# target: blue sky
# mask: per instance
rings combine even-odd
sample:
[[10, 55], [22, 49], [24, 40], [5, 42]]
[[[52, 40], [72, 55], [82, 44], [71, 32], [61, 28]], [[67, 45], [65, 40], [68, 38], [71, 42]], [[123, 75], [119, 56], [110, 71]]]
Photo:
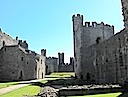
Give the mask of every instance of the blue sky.
[[40, 49], [44, 48], [47, 49], [47, 56], [56, 56], [57, 58], [58, 52], [64, 52], [65, 54], [65, 62], [69, 62], [69, 57], [74, 55], [73, 54], [73, 44], [72, 19], [72, 15], [75, 14], [79, 13], [83, 15], [84, 15], [84, 21], [88, 21], [93, 22], [91, 21], [96, 21], [99, 23], [102, 21], [107, 24], [114, 25], [115, 27], [115, 33], [120, 31], [123, 27], [123, 20], [121, 8], [121, 0], [1, 0], [0, 3], [0, 26], [4, 32], [5, 32], [14, 38], [18, 35], [20, 39], [27, 40], [30, 49], [40, 53]]

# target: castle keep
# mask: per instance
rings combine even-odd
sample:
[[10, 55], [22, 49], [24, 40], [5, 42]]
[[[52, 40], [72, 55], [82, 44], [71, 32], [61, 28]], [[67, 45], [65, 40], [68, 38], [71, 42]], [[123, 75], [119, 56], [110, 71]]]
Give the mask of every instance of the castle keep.
[[35, 52], [28, 49], [28, 43], [27, 45], [26, 41], [18, 40], [18, 37], [15, 38], [17, 39], [14, 39], [8, 35], [4, 33], [0, 30], [0, 81], [7, 81], [20, 80], [24, 80], [35, 79], [44, 78], [45, 76], [45, 65], [46, 57], [44, 55], [40, 55], [36, 53]]
[[122, 0], [124, 20], [125, 29], [122, 30], [114, 35], [114, 26], [111, 26], [102, 22], [101, 23], [91, 22], [93, 23], [87, 22], [83, 23], [83, 15], [77, 14], [77, 16], [73, 15], [72, 19], [73, 23], [73, 27], [74, 47], [74, 51], [75, 65], [75, 69], [76, 77], [79, 79], [92, 80], [96, 82], [97, 83], [124, 83], [124, 81], [128, 78], [128, 74], [127, 70], [128, 66], [128, 41], [128, 31], [127, 26], [128, 12], [127, 14], [128, 8], [128, 4], [127, 0]]

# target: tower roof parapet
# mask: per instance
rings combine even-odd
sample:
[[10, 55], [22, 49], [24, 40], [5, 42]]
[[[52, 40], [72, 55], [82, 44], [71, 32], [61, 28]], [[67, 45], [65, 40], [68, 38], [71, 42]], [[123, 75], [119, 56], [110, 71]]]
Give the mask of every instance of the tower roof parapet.
[[73, 20], [76, 18], [84, 20], [83, 19], [83, 15], [77, 14], [76, 16], [75, 13], [72, 17], [72, 21]]

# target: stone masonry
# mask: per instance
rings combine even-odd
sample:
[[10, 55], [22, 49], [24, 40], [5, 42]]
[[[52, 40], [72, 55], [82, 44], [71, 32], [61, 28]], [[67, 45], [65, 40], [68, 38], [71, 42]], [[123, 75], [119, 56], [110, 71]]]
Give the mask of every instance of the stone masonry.
[[47, 57], [46, 60], [46, 74], [49, 74], [53, 72], [74, 72], [74, 58], [72, 57], [70, 57], [70, 63], [64, 63], [64, 53], [60, 53], [59, 51], [58, 55], [58, 59], [57, 57]]
[[20, 80], [24, 80], [35, 79], [44, 78], [45, 76], [45, 65], [46, 57], [42, 55], [40, 55], [36, 53], [35, 52], [28, 49], [28, 45], [26, 41], [18, 40], [18, 37], [15, 38], [17, 39], [14, 39], [8, 35], [4, 33], [0, 30], [0, 81], [7, 81]]
[[128, 1], [126, 0], [121, 0], [122, 6], [122, 10], [124, 18], [124, 19], [123, 22], [124, 20], [124, 25], [127, 30], [128, 30]]
[[[93, 67], [89, 60], [89, 51], [91, 51], [87, 48], [94, 44], [102, 43], [102, 42], [106, 40], [112, 36], [113, 36], [114, 32], [114, 26], [111, 26], [107, 24], [105, 24], [102, 22], [99, 24], [95, 22], [92, 22], [92, 25], [90, 25], [90, 22], [85, 22], [84, 26], [83, 23], [83, 15], [77, 14], [77, 16], [73, 15], [72, 19], [73, 21], [73, 29], [74, 45], [74, 50], [75, 64], [75, 68], [76, 74], [78, 78], [86, 79], [86, 77], [89, 73], [89, 71], [92, 70], [93, 73]], [[94, 74], [95, 73], [91, 74], [93, 76]], [[88, 69], [90, 68], [90, 70]]]
[[54, 57], [47, 57], [46, 60], [46, 74], [49, 74], [54, 72], [58, 72], [58, 58]]
[[125, 82], [128, 77], [128, 71], [127, 73], [128, 64], [128, 60], [127, 56], [128, 56], [127, 50], [128, 42], [128, 31], [127, 27], [128, 13], [127, 14], [128, 6], [128, 1], [126, 0], [122, 0], [122, 6], [124, 18], [124, 21], [125, 29], [122, 30], [114, 35], [114, 26], [111, 26], [102, 22], [99, 24], [95, 23], [97, 22], [92, 22], [92, 25], [90, 25], [90, 22], [85, 22], [85, 24], [83, 24], [83, 15], [77, 14], [77, 16], [73, 15], [72, 19], [73, 21], [73, 28], [74, 46], [74, 51], [75, 65], [75, 69], [76, 77], [79, 79], [93, 80], [97, 83], [119, 83], [121, 84]]

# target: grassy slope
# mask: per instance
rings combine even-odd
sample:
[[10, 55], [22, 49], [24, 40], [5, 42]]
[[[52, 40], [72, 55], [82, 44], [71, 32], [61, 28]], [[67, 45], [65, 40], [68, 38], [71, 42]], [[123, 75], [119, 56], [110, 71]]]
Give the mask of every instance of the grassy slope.
[[3, 95], [0, 95], [0, 97], [22, 97], [22, 95], [35, 95], [39, 93], [40, 91], [40, 87], [36, 86], [30, 86], [32, 85], [28, 86], [27, 86], [23, 88], [18, 89], [14, 91], [7, 93]]

